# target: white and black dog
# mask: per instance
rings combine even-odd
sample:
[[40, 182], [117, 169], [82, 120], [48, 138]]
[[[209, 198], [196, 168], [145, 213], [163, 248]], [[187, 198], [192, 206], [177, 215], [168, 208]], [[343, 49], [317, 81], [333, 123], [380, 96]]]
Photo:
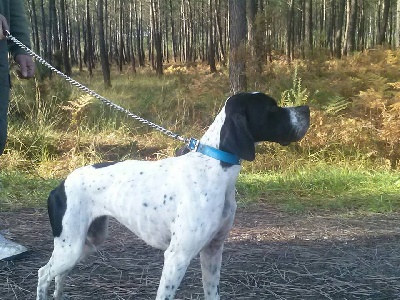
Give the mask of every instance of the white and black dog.
[[202, 275], [205, 299], [219, 299], [219, 284], [223, 245], [232, 226], [236, 209], [235, 194], [235, 185], [240, 169], [240, 159], [251, 161], [255, 159], [255, 144], [262, 141], [276, 142], [285, 145], [301, 139], [308, 129], [310, 121], [310, 111], [307, 106], [289, 107], [279, 107], [274, 99], [262, 93], [242, 93], [230, 97], [223, 108], [200, 141], [191, 147], [192, 151], [184, 155], [156, 161], [138, 161], [130, 160], [121, 162], [97, 164], [80, 168], [71, 173], [58, 187], [51, 192], [48, 201], [48, 210], [54, 238], [54, 250], [48, 263], [38, 271], [37, 300], [47, 300], [47, 291], [50, 283], [55, 278], [54, 299], [62, 299], [64, 281], [68, 272], [83, 258], [94, 251], [106, 239], [109, 215], [114, 217], [149, 245], [164, 250], [164, 264], [156, 299], [163, 300], [172, 300], [191, 260], [200, 252]]

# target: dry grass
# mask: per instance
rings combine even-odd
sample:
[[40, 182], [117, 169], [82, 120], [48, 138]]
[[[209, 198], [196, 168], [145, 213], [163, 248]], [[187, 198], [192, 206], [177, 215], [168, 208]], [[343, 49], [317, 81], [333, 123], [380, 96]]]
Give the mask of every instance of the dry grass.
[[[295, 147], [290, 148], [289, 152], [305, 160], [334, 161], [346, 161], [352, 164], [369, 161], [369, 166], [377, 166], [395, 170], [399, 168], [400, 154], [400, 84], [398, 80], [400, 76], [400, 51], [382, 50], [370, 51], [338, 60], [297, 61], [290, 66], [278, 59], [269, 64], [264, 73], [252, 79], [256, 85], [254, 89], [266, 92], [285, 104], [308, 103], [312, 109], [311, 128], [305, 139]], [[70, 170], [82, 164], [111, 159], [171, 155], [179, 145], [158, 134], [154, 134], [145, 126], [103, 106], [56, 78], [42, 82], [15, 82], [11, 107], [11, 127], [7, 154], [14, 159], [0, 160], [0, 168], [5, 169], [21, 168], [25, 162], [33, 162], [41, 177], [51, 177], [63, 175], [47, 170], [60, 168]], [[229, 83], [226, 70], [222, 67], [218, 73], [210, 74], [206, 65], [198, 64], [193, 66], [175, 64], [166, 66], [164, 77], [153, 76], [147, 69], [140, 70], [137, 75], [113, 72], [113, 87], [107, 91], [102, 85], [100, 73], [90, 80], [85, 73], [76, 73], [74, 77], [106, 97], [142, 116], [173, 131], [188, 137], [200, 137], [222, 106], [229, 93]], [[268, 146], [266, 151], [278, 156], [281, 168], [285, 168], [292, 163], [292, 156], [285, 160], [278, 147]], [[271, 170], [277, 167], [264, 162], [255, 169]], [[113, 150], [117, 155], [110, 155]]]

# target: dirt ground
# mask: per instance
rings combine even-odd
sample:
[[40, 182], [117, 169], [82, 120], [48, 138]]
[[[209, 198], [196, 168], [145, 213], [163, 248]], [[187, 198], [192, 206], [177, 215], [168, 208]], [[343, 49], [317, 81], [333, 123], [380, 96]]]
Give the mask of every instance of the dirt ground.
[[[238, 209], [235, 225], [225, 247], [221, 278], [221, 299], [400, 299], [400, 214], [374, 215], [357, 216], [353, 215], [288, 215], [264, 204]], [[147, 246], [117, 222], [112, 220], [109, 238], [103, 249], [75, 268], [68, 278], [65, 290], [70, 299], [154, 299], [161, 272], [163, 253]], [[35, 299], [38, 268], [46, 263], [52, 250], [52, 240], [47, 216], [44, 210], [25, 210], [18, 212], [0, 213], [0, 229], [8, 237], [27, 246], [32, 252], [29, 257], [15, 262], [0, 262], [0, 299]], [[192, 262], [177, 294], [178, 299], [203, 299], [198, 256]]]

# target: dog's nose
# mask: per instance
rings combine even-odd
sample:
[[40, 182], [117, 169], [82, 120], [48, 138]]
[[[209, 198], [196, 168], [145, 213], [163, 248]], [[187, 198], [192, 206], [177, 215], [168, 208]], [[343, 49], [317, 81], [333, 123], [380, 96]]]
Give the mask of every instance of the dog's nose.
[[308, 127], [310, 123], [310, 110], [309, 106], [304, 105], [302, 106], [295, 107], [295, 110], [297, 115], [301, 120], [302, 125], [308, 128]]
[[296, 107], [296, 110], [300, 113], [307, 115], [310, 115], [310, 108], [308, 106], [304, 105], [302, 106], [300, 106]]

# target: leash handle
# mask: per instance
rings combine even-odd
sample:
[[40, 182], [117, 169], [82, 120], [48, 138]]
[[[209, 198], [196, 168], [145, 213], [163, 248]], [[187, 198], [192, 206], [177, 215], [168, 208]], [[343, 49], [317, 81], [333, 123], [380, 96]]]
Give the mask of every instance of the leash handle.
[[75, 80], [58, 70], [29, 48], [12, 35], [9, 30], [5, 30], [6, 36], [7, 39], [12, 41], [43, 65], [50, 69], [50, 70], [54, 72], [74, 86], [80, 89], [90, 95], [101, 101], [106, 105], [116, 110], [124, 113], [130, 117], [154, 129], [155, 129], [168, 136], [175, 139], [187, 143], [189, 139], [181, 136], [156, 124], [141, 117], [118, 105], [98, 94], [92, 90]]

